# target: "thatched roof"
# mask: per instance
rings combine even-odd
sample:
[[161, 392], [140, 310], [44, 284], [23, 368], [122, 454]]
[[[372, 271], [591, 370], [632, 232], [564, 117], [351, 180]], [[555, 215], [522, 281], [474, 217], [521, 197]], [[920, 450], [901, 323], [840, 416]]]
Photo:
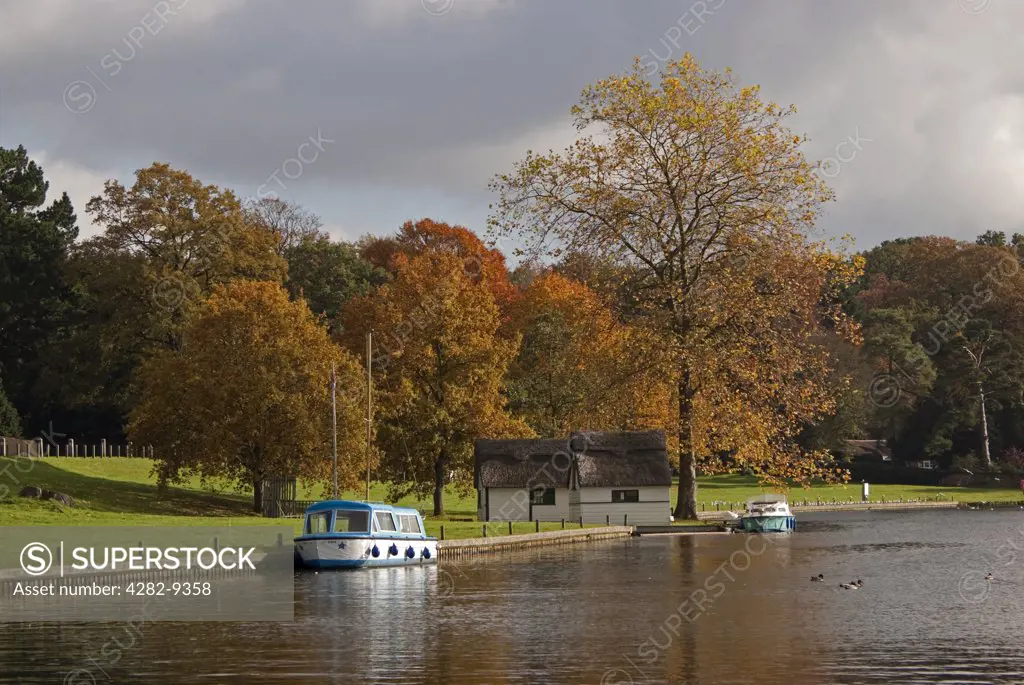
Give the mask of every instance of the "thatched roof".
[[672, 482], [671, 470], [668, 461], [664, 432], [658, 431], [642, 432], [586, 432], [574, 434], [571, 445], [577, 450], [576, 461], [580, 487], [649, 486], [670, 486]]
[[861, 440], [847, 439], [839, 450], [847, 459], [868, 458], [880, 459], [886, 461], [891, 460], [891, 451], [887, 445], [887, 441], [883, 439], [879, 440]]
[[495, 487], [528, 488], [543, 487], [568, 487], [572, 457], [566, 440], [551, 439], [535, 440], [491, 440], [481, 439], [476, 441], [474, 450], [476, 482], [478, 487]]
[[478, 487], [504, 487], [523, 488], [546, 487], [568, 487], [570, 471], [574, 464], [581, 487], [671, 485], [671, 472], [668, 462], [664, 434], [660, 431], [643, 432], [583, 432], [574, 434], [569, 440], [477, 440], [475, 448], [476, 483]]

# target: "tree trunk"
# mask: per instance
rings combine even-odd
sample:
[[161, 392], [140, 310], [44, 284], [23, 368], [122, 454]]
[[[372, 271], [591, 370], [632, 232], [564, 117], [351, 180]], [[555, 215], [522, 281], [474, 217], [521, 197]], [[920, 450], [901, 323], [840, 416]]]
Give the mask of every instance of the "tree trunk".
[[978, 390], [980, 399], [981, 413], [981, 429], [982, 447], [984, 463], [987, 470], [991, 470], [992, 466], [990, 451], [989, 438], [985, 400], [985, 393], [981, 382], [978, 382]]
[[693, 392], [690, 386], [688, 373], [684, 373], [679, 381], [678, 388], [679, 413], [678, 436], [680, 455], [678, 499], [674, 514], [675, 519], [698, 519], [696, 498], [697, 488], [696, 479], [695, 456], [693, 451], [692, 428], [692, 408]]
[[438, 456], [434, 466], [434, 494], [433, 498], [434, 506], [433, 515], [438, 516], [444, 514], [444, 504], [443, 499], [447, 462], [447, 458], [443, 450]]
[[256, 475], [253, 479], [254, 497], [254, 503], [253, 510], [257, 513], [262, 513], [263, 509], [263, 487], [262, 478]]

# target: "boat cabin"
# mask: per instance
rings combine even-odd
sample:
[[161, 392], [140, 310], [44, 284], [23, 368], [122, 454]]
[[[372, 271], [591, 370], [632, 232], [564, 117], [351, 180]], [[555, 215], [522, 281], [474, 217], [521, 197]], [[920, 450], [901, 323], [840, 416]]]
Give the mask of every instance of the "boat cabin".
[[782, 494], [772, 493], [762, 493], [762, 494], [748, 498], [746, 502], [746, 510], [750, 515], [765, 516], [787, 516], [791, 515], [786, 496]]
[[311, 505], [306, 511], [302, 537], [306, 538], [319, 537], [339, 537], [426, 538], [425, 529], [422, 518], [417, 510], [384, 504], [337, 500], [328, 500]]

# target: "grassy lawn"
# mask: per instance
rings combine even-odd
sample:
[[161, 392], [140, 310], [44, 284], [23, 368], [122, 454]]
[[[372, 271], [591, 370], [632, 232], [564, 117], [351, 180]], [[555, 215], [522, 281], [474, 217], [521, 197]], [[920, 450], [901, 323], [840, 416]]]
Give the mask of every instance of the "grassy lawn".
[[[8, 495], [0, 500], [0, 525], [261, 525], [291, 523], [299, 530], [299, 519], [265, 519], [251, 513], [251, 497], [228, 482], [201, 483], [196, 479], [158, 494], [149, 459], [67, 457], [31, 461], [0, 458], [0, 495], [7, 487]], [[871, 485], [872, 500], [921, 499], [954, 499], [958, 501], [989, 501], [1024, 500], [1019, 489], [950, 488], [900, 485]], [[460, 493], [450, 487], [446, 492], [445, 517], [427, 517], [427, 532], [438, 537], [443, 524], [447, 540], [481, 536], [482, 524], [476, 521], [476, 492]], [[713, 510], [716, 502], [737, 504], [763, 491], [754, 479], [736, 474], [700, 478], [697, 498], [706, 510]], [[792, 488], [788, 494], [791, 502], [860, 500], [860, 484]], [[71, 494], [77, 505], [69, 509], [52, 502], [17, 497], [17, 492], [26, 484]], [[433, 507], [430, 498], [407, 496], [393, 503], [416, 508], [427, 515]], [[321, 499], [320, 485], [300, 487], [299, 498]], [[387, 501], [387, 485], [373, 483], [370, 498], [375, 501]], [[489, 523], [487, 536], [508, 535], [508, 523]], [[512, 531], [516, 534], [535, 532], [534, 523], [516, 523]], [[364, 490], [343, 493], [345, 499], [363, 499]], [[561, 529], [561, 523], [541, 523], [541, 531]], [[672, 488], [672, 500], [676, 499], [676, 487]], [[566, 528], [579, 526], [567, 523]]]
[[[870, 497], [872, 501], [890, 501], [900, 499], [974, 501], [1024, 501], [1024, 496], [1011, 477], [1006, 477], [1008, 488], [966, 488], [931, 486], [870, 484]], [[754, 478], [735, 474], [728, 474], [699, 478], [698, 501], [713, 510], [713, 502], [742, 503], [749, 497], [776, 490], [760, 488]], [[810, 488], [795, 486], [786, 493], [791, 504], [802, 504], [806, 499], [809, 504], [819, 499], [823, 502], [861, 500], [861, 483], [851, 483], [846, 485], [817, 485]], [[675, 503], [677, 493], [673, 491], [672, 499]]]

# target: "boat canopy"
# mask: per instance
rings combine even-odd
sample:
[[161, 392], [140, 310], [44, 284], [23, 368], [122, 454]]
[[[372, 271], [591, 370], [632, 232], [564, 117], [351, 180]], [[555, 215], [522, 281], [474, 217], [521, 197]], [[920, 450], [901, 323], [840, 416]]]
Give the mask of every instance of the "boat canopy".
[[370, 503], [357, 501], [337, 500], [326, 500], [311, 505], [304, 511], [307, 514], [330, 510], [343, 509], [360, 511], [388, 511], [397, 514], [418, 514], [418, 510], [406, 507], [402, 507], [381, 503]]

